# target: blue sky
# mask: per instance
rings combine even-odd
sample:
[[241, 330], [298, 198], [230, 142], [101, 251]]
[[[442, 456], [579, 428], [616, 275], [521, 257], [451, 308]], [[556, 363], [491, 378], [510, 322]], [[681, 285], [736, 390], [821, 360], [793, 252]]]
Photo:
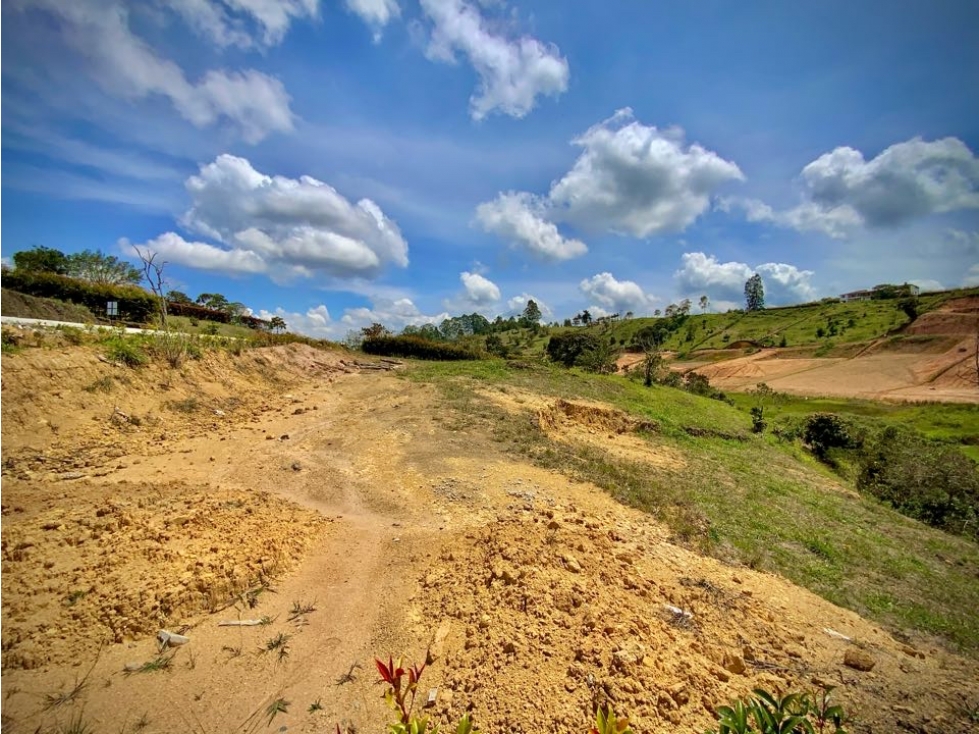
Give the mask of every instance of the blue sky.
[[708, 295], [717, 310], [741, 304], [743, 283], [754, 271], [763, 275], [769, 304], [792, 303], [886, 282], [914, 281], [929, 289], [979, 283], [979, 43], [979, 7], [973, 2], [670, 3], [425, 0], [7, 0], [2, 8], [2, 255], [41, 244], [71, 252], [91, 248], [131, 257], [133, 245], [161, 253], [171, 286], [192, 295], [218, 291], [264, 315], [280, 313], [295, 330], [336, 339], [375, 320], [394, 330], [464, 312], [510, 315], [534, 297], [551, 320], [580, 312], [646, 314], [682, 298]]

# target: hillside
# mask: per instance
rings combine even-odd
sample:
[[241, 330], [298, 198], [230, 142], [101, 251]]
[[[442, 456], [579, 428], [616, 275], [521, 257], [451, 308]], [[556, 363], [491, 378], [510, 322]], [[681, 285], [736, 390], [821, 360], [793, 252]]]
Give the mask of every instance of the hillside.
[[[648, 390], [624, 379], [491, 363], [404, 365], [392, 372], [346, 354], [294, 345], [241, 352], [211, 351], [173, 371], [157, 361], [137, 370], [106, 363], [99, 347], [26, 348], [3, 356], [3, 666], [5, 731], [49, 731], [79, 718], [96, 731], [255, 731], [286, 725], [290, 731], [379, 731], [386, 715], [371, 663], [373, 655], [434, 653], [424, 687], [439, 687], [432, 715], [446, 722], [470, 708], [482, 731], [585, 731], [592, 706], [607, 700], [632, 717], [637, 732], [704, 732], [717, 706], [758, 687], [782, 691], [827, 683], [854, 717], [851, 732], [965, 732], [975, 728], [979, 587], [979, 552], [974, 544], [921, 525], [859, 496], [798, 450], [749, 433], [747, 416], [724, 403], [665, 388]], [[161, 658], [152, 636], [162, 627], [191, 639]], [[278, 700], [289, 703], [272, 718], [266, 709]], [[242, 620], [262, 623], [242, 628], [217, 625]], [[863, 671], [843, 662], [870, 658]]]

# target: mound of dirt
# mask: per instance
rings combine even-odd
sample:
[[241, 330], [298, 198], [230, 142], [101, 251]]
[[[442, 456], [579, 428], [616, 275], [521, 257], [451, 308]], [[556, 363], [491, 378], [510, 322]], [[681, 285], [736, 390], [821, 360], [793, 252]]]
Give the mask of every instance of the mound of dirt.
[[241, 592], [263, 584], [292, 567], [321, 536], [328, 519], [268, 494], [188, 486], [180, 483], [153, 484], [122, 482], [98, 485], [87, 482], [48, 484], [5, 480], [3, 498], [2, 582], [3, 594], [3, 668], [31, 668], [86, 658], [103, 643], [119, 643], [153, 633], [189, 615], [221, 608]]
[[[647, 527], [632, 524], [620, 514], [595, 515], [555, 503], [551, 507], [528, 504], [444, 547], [439, 562], [424, 579], [414, 616], [430, 621], [435, 665], [429, 685], [439, 685], [435, 713], [448, 724], [470, 709], [482, 731], [580, 732], [596, 705], [612, 704], [640, 732], [703, 731], [713, 725], [715, 708], [758, 687], [773, 691], [809, 690], [822, 685], [839, 686], [836, 696], [850, 711], [861, 711], [856, 732], [893, 731], [895, 715], [913, 731], [939, 732], [962, 720], [954, 701], [970, 694], [968, 666], [952, 673], [955, 662], [936, 650], [922, 651], [898, 642], [858, 617], [778, 579], [744, 569], [730, 569], [667, 544]], [[853, 669], [855, 655], [872, 671]], [[909, 694], [913, 678], [915, 688], [934, 692]]]
[[546, 433], [553, 432], [558, 426], [570, 424], [607, 433], [616, 434], [635, 433], [641, 431], [652, 433], [658, 431], [659, 427], [655, 421], [637, 419], [621, 411], [604, 406], [569, 402], [559, 398], [551, 407], [540, 410], [537, 415], [539, 428]]
[[84, 306], [54, 299], [36, 297], [7, 289], [0, 289], [0, 313], [5, 316], [85, 323], [96, 323], [98, 320], [90, 310]]

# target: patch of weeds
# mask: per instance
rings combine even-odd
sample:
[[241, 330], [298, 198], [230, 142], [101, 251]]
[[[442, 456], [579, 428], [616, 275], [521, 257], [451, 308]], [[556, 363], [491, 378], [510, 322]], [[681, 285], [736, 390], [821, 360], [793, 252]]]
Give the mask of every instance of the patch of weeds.
[[316, 701], [311, 704], [308, 708], [308, 713], [312, 714], [316, 712], [316, 711], [320, 711], [324, 708], [321, 702], [321, 699], [318, 698]]
[[59, 326], [58, 330], [69, 345], [75, 346], [79, 346], [85, 342], [85, 332], [81, 329], [77, 327], [63, 326]]
[[298, 618], [316, 611], [315, 602], [307, 603], [300, 599], [293, 601], [288, 621], [293, 621]]
[[21, 341], [19, 337], [12, 332], [4, 330], [0, 336], [0, 347], [2, 347], [2, 354], [6, 355], [10, 354], [14, 354], [20, 351], [21, 347]]
[[136, 341], [119, 336], [116, 336], [105, 342], [106, 356], [112, 361], [120, 363], [132, 368], [142, 367], [148, 363], [149, 359], [142, 347]]
[[107, 375], [97, 379], [83, 388], [86, 392], [93, 393], [99, 392], [104, 393], [108, 393], [112, 391], [114, 387], [114, 381], [112, 377]]
[[280, 632], [278, 635], [266, 641], [265, 647], [261, 649], [261, 653], [275, 652], [277, 656], [277, 662], [284, 662], [289, 654], [289, 648], [288, 643], [290, 635]]
[[167, 401], [166, 406], [167, 408], [176, 412], [187, 413], [196, 413], [201, 407], [197, 398], [192, 396], [181, 400]]
[[154, 659], [145, 663], [134, 671], [127, 671], [127, 673], [145, 673], [170, 670], [175, 653], [168, 655], [161, 655]]
[[266, 714], [268, 717], [268, 724], [270, 727], [274, 719], [279, 714], [286, 714], [291, 703], [283, 698], [278, 698], [270, 704], [266, 709]]
[[64, 706], [72, 704], [78, 699], [87, 687], [87, 675], [86, 678], [76, 681], [73, 687], [69, 689], [50, 694], [45, 694], [44, 698], [43, 711], [49, 711]]
[[133, 724], [133, 732], [138, 732], [143, 730], [149, 726], [150, 721], [146, 712]]
[[276, 617], [272, 617], [268, 615], [263, 615], [259, 620], [260, 626], [268, 626], [274, 623]]
[[95, 730], [84, 720], [83, 715], [81, 711], [69, 718], [68, 722], [58, 724], [56, 730], [57, 734], [94, 734]]

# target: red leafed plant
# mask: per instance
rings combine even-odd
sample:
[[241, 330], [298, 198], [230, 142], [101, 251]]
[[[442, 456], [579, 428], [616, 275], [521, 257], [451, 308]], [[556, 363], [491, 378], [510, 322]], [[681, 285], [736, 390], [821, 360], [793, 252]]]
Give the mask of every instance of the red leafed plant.
[[396, 710], [402, 724], [409, 724], [419, 681], [425, 669], [425, 664], [404, 667], [402, 658], [395, 660], [390, 657], [386, 665], [382, 659], [374, 659], [381, 678], [380, 683], [385, 683], [388, 687], [384, 694], [385, 701]]

